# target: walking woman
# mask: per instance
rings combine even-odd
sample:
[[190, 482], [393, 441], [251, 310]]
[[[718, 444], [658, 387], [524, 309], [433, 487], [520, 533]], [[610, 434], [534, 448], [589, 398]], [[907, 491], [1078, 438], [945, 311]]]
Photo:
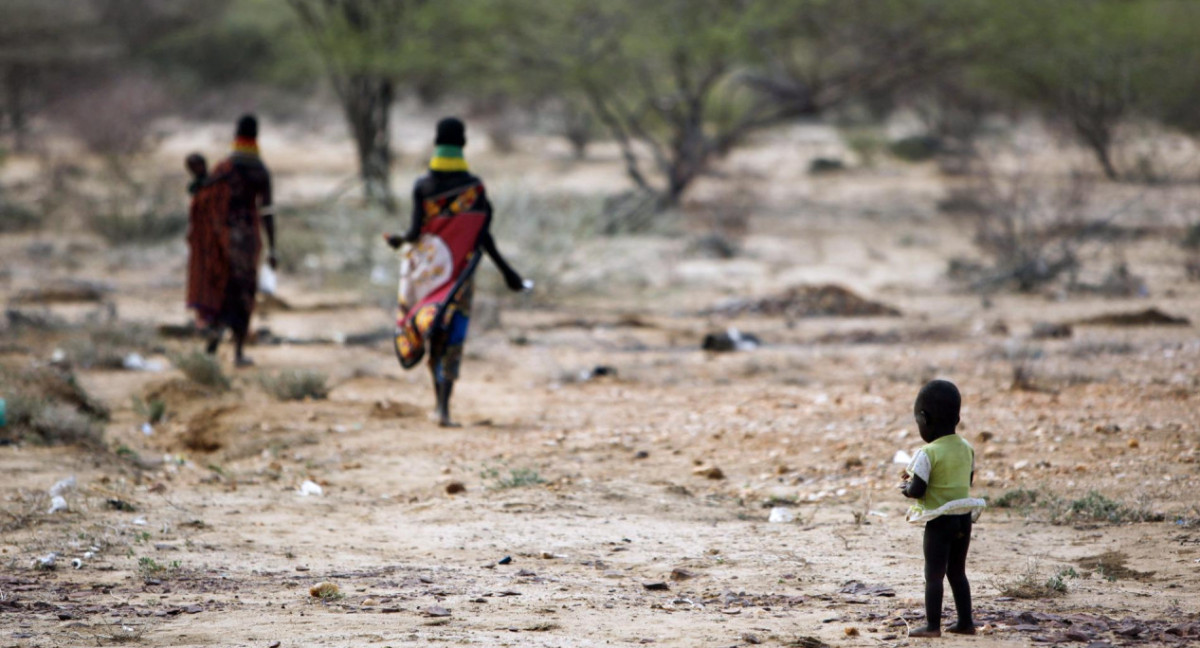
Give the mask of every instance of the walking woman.
[[464, 124], [458, 118], [446, 117], [437, 124], [435, 151], [427, 172], [418, 178], [414, 185], [412, 219], [408, 233], [386, 237], [393, 249], [410, 242], [403, 261], [394, 351], [405, 369], [415, 367], [427, 352], [436, 396], [438, 422], [445, 427], [454, 426], [450, 413], [450, 400], [454, 383], [458, 376], [470, 317], [474, 286], [473, 276], [484, 251], [491, 258], [503, 275], [508, 288], [514, 291], [530, 290], [533, 284], [524, 280], [501, 256], [489, 231], [493, 211], [481, 180], [469, 172], [463, 153], [466, 141]]
[[244, 115], [237, 124], [232, 154], [207, 174], [203, 159], [197, 155], [189, 156], [187, 163], [195, 178], [189, 188], [192, 195], [189, 240], [188, 306], [194, 309], [208, 339], [207, 352], [215, 354], [225, 327], [230, 329], [234, 338], [236, 367], [245, 367], [254, 364], [243, 352], [255, 304], [262, 242], [261, 232], [265, 229], [269, 246], [268, 262], [272, 268], [276, 267], [274, 225], [270, 174], [260, 158], [257, 144], [258, 124], [254, 115]]

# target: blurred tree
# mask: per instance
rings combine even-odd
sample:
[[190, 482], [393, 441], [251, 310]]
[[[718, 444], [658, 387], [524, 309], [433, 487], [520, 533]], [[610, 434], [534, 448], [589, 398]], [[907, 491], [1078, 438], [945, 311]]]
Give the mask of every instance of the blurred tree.
[[[806, 104], [765, 96], [747, 87], [740, 79], [753, 55], [750, 43], [772, 18], [768, 3], [749, 0], [664, 0], [653, 3], [619, 0], [596, 3], [583, 0], [565, 0], [551, 3], [534, 0], [511, 0], [502, 15], [509, 18], [502, 31], [511, 35], [507, 55], [524, 75], [546, 75], [564, 93], [577, 94], [620, 145], [628, 176], [640, 189], [657, 194], [660, 208], [677, 204], [685, 190], [718, 158], [728, 152], [755, 130], [810, 111]], [[647, 153], [657, 174], [652, 176], [643, 169], [643, 152]]]
[[299, 19], [323, 63], [337, 95], [358, 150], [360, 171], [367, 200], [393, 211], [395, 203], [388, 179], [392, 160], [388, 114], [399, 89], [407, 87], [426, 99], [438, 96], [450, 86], [468, 59], [464, 53], [469, 47], [467, 40], [476, 29], [475, 23], [487, 3], [463, 0], [287, 0]]
[[[1136, 117], [1162, 117], [1185, 124], [1195, 110], [1177, 110], [1183, 102], [1193, 103], [1195, 74], [1180, 68], [1180, 60], [1197, 60], [1197, 41], [1194, 26], [1200, 16], [1194, 3], [1152, 0], [1067, 0], [1047, 3], [1036, 0], [1017, 0], [993, 5], [991, 17], [1001, 35], [989, 55], [978, 62], [988, 84], [1036, 108], [1052, 120], [1065, 124], [1092, 152], [1108, 179], [1118, 179], [1121, 175], [1112, 155], [1115, 131], [1123, 121]], [[1188, 90], [1181, 92], [1179, 81], [1185, 79]]]
[[97, 8], [89, 3], [70, 0], [5, 0], [3, 11], [4, 19], [0, 21], [0, 80], [3, 84], [0, 111], [2, 129], [11, 135], [14, 149], [26, 150], [31, 118], [62, 93], [72, 74], [87, 66], [110, 60], [117, 54], [117, 44], [110, 33], [103, 28]]

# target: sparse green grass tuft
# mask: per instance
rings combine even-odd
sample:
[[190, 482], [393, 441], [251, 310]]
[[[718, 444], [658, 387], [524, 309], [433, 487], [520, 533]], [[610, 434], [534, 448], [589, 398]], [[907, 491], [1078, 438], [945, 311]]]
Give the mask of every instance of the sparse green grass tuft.
[[490, 483], [488, 487], [494, 490], [501, 490], [542, 484], [547, 482], [536, 470], [529, 468], [521, 468], [509, 469], [506, 475], [500, 469], [493, 467], [486, 467], [479, 476]]
[[264, 374], [260, 377], [259, 382], [266, 391], [275, 398], [282, 401], [299, 400], [322, 400], [328, 397], [329, 389], [326, 375], [320, 372], [304, 370], [287, 370], [272, 376]]
[[1013, 580], [1005, 582], [992, 582], [1002, 596], [1024, 599], [1038, 599], [1055, 597], [1065, 595], [1068, 590], [1068, 580], [1078, 578], [1078, 573], [1071, 567], [1062, 568], [1055, 574], [1044, 580], [1040, 574], [1037, 564], [1031, 562], [1025, 572], [1019, 577]]
[[145, 580], [152, 579], [160, 579], [169, 577], [179, 572], [181, 568], [181, 564], [179, 560], [172, 561], [167, 564], [162, 564], [149, 557], [141, 557], [138, 561], [138, 574]]
[[1019, 488], [1005, 492], [988, 503], [992, 506], [998, 508], [1016, 508], [1023, 509], [1028, 508], [1037, 503], [1039, 492], [1031, 489]]
[[160, 399], [152, 399], [148, 402], [135, 395], [132, 400], [132, 407], [141, 419], [150, 424], [157, 424], [164, 420], [166, 415], [166, 402]]
[[172, 364], [182, 372], [190, 380], [204, 386], [220, 390], [228, 390], [231, 386], [231, 381], [224, 373], [216, 357], [199, 351], [188, 354], [180, 354], [171, 356]]

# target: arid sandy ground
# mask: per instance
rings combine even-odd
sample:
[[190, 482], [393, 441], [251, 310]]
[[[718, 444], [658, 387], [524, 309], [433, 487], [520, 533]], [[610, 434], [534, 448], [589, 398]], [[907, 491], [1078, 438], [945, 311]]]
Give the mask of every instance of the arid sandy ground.
[[[729, 168], [759, 196], [741, 254], [727, 261], [699, 257], [674, 233], [578, 241], [575, 273], [613, 279], [612, 288], [515, 297], [484, 289], [480, 300], [500, 307], [499, 323], [474, 329], [454, 405], [463, 428], [440, 430], [427, 416], [433, 400], [425, 371], [402, 372], [386, 344], [341, 345], [331, 340], [388, 326], [387, 310], [354, 290], [314, 290], [284, 274], [281, 291], [294, 310], [267, 312], [259, 322], [279, 336], [325, 342], [255, 346], [256, 368], [237, 372], [230, 392], [207, 392], [174, 372], [79, 371], [83, 386], [113, 409], [105, 454], [25, 445], [0, 447], [0, 646], [384, 646], [417, 645], [552, 646], [918, 645], [904, 631], [922, 619], [921, 530], [904, 522], [893, 455], [919, 447], [910, 404], [922, 382], [937, 375], [957, 381], [965, 397], [961, 432], [979, 451], [976, 491], [995, 500], [1020, 488], [1038, 492], [1038, 502], [987, 510], [975, 528], [969, 565], [982, 637], [944, 637], [943, 646], [1077, 641], [1082, 645], [1183, 644], [1200, 637], [1200, 413], [1196, 393], [1200, 345], [1193, 327], [1076, 326], [1068, 339], [1030, 340], [1032, 325], [1153, 307], [1200, 322], [1200, 285], [1184, 280], [1183, 253], [1170, 239], [1131, 242], [1124, 253], [1133, 271], [1147, 279], [1150, 297], [1130, 299], [999, 294], [986, 303], [944, 279], [947, 258], [971, 251], [968, 233], [945, 224], [933, 206], [943, 187], [931, 169], [899, 167], [809, 179], [801, 143], [740, 154]], [[106, 281], [122, 322], [183, 323], [181, 245], [134, 254], [104, 249], [84, 235], [50, 232], [0, 238], [5, 298], [58, 277]], [[763, 297], [795, 284], [835, 282], [901, 310], [900, 317], [796, 319], [702, 314], [730, 297]], [[498, 188], [544, 184], [555, 191], [622, 186], [616, 158], [600, 149], [596, 161], [575, 165], [526, 151], [515, 159], [481, 155], [476, 166]], [[285, 202], [325, 193], [350, 164], [341, 147], [292, 146], [317, 152], [310, 165], [279, 153], [278, 182]], [[258, 376], [287, 368], [319, 369], [334, 387], [326, 401], [276, 402], [263, 391]], [[754, 351], [710, 355], [698, 347], [703, 334], [730, 326], [754, 333], [765, 343]], [[6, 365], [47, 360], [55, 339], [4, 331]], [[164, 400], [168, 419], [146, 436], [131, 398]], [[1020, 598], [1000, 593], [1024, 579], [1039, 586], [1058, 576], [1066, 595]], [[72, 474], [67, 511], [48, 514], [50, 486]], [[308, 590], [322, 581], [337, 584], [339, 595], [318, 600]], [[30, 562], [53, 551], [60, 555], [56, 570], [34, 570]], [[80, 319], [93, 305], [53, 307], [62, 317]], [[321, 484], [322, 495], [300, 496], [305, 479]], [[1113, 521], [1087, 517], [1111, 500]], [[195, 144], [171, 141], [164, 160]], [[772, 506], [795, 519], [769, 523]], [[195, 341], [166, 341], [169, 350], [190, 349]], [[615, 368], [615, 376], [588, 376], [598, 366]], [[1019, 365], [1029, 388], [1012, 388]], [[714, 179], [698, 195], [720, 191]]]

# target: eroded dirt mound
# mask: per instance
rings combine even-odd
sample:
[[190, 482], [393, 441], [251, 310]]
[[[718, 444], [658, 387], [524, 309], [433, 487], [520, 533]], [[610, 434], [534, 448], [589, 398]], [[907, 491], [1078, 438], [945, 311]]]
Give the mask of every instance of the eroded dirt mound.
[[216, 394], [213, 390], [188, 379], [182, 378], [174, 378], [148, 385], [144, 393], [144, 400], [148, 403], [156, 401], [162, 401], [170, 411], [176, 411], [184, 405], [192, 402], [210, 398]]
[[221, 420], [224, 416], [237, 408], [230, 405], [219, 405], [205, 408], [190, 418], [179, 440], [180, 445], [187, 450], [195, 452], [211, 453], [221, 449], [226, 445], [231, 427]]
[[372, 406], [370, 412], [371, 418], [378, 419], [390, 419], [407, 418], [419, 416], [425, 411], [417, 406], [409, 403], [392, 401], [393, 400], [381, 400], [375, 402]]
[[785, 317], [791, 319], [809, 317], [829, 317], [900, 316], [900, 310], [885, 304], [866, 299], [844, 287], [834, 284], [793, 286], [777, 296], [753, 299], [742, 299], [730, 301], [708, 310], [704, 313], [732, 316], [748, 314]]
[[1079, 324], [1104, 326], [1186, 326], [1191, 323], [1187, 318], [1172, 316], [1156, 308], [1149, 308], [1144, 310], [1135, 312], [1106, 314], [1078, 321]]

